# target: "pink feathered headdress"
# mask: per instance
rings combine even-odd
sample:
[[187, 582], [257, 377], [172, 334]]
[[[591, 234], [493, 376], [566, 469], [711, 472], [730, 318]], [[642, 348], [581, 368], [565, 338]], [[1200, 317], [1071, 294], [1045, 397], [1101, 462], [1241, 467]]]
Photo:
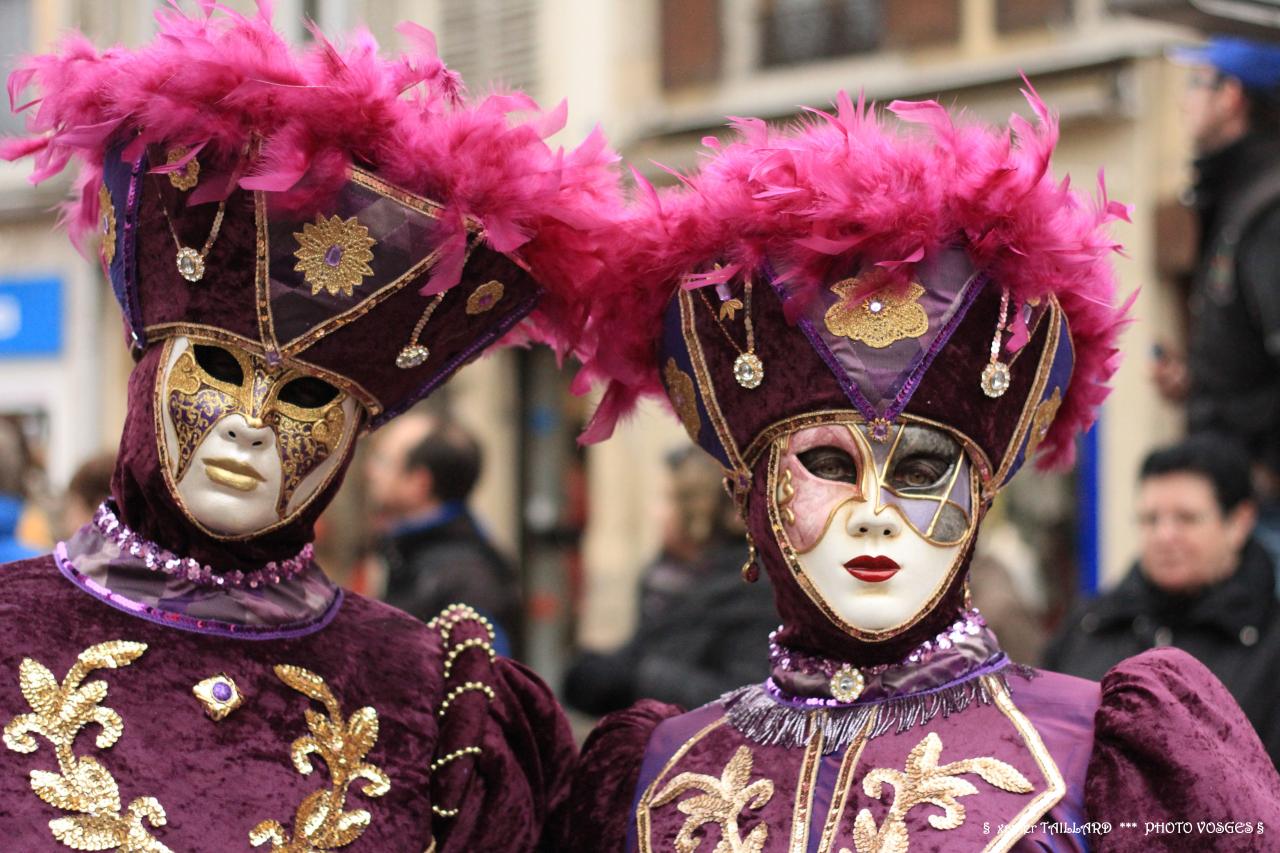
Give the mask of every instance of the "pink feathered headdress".
[[[201, 2], [202, 14], [190, 18], [177, 8], [157, 12], [158, 36], [137, 50], [98, 50], [81, 35], [68, 36], [55, 53], [28, 59], [8, 80], [12, 108], [29, 111], [30, 138], [4, 141], [0, 157], [34, 157], [33, 183], [44, 180], [78, 162], [77, 192], [64, 217], [77, 245], [87, 233], [111, 227], [112, 246], [103, 259], [138, 345], [159, 339], [162, 326], [181, 320], [234, 325], [237, 310], [253, 311], [253, 274], [217, 257], [235, 243], [236, 228], [253, 228], [252, 198], [263, 195], [282, 224], [291, 216], [300, 223], [335, 205], [351, 213], [358, 203], [340, 200], [356, 167], [391, 188], [376, 199], [365, 191], [358, 204], [383, 203], [407, 192], [415, 237], [399, 237], [397, 264], [413, 270], [424, 239], [431, 259], [400, 296], [384, 299], [362, 318], [365, 339], [323, 354], [324, 340], [291, 351], [283, 330], [261, 343], [268, 353], [308, 356], [345, 375], [352, 364], [353, 349], [383, 338], [399, 347], [408, 341], [425, 297], [493, 279], [505, 284], [506, 299], [496, 310], [461, 312], [468, 293], [446, 299], [420, 342], [425, 345], [458, 303], [450, 334], [471, 323], [475, 339], [433, 347], [433, 357], [410, 383], [393, 365], [397, 349], [361, 356], [395, 380], [383, 389], [372, 375], [351, 376], [376, 410], [391, 411], [420, 396], [540, 302], [531, 323], [541, 338], [560, 345], [584, 319], [585, 309], [576, 291], [588, 271], [601, 267], [598, 227], [613, 217], [618, 198], [615, 159], [598, 129], [573, 151], [553, 150], [543, 140], [564, 125], [566, 106], [542, 113], [529, 96], [510, 92], [468, 100], [459, 78], [438, 59], [432, 33], [407, 22], [398, 29], [412, 44], [408, 54], [384, 59], [370, 33], [358, 31], [341, 48], [313, 30], [314, 44], [295, 50], [272, 29], [270, 2], [260, 0], [256, 16], [243, 16], [215, 2]], [[180, 232], [208, 232], [215, 202], [227, 201], [227, 220], [207, 260], [221, 290], [245, 294], [222, 322], [174, 272], [140, 274], [150, 233], [161, 252], [166, 226], [154, 223], [159, 198]], [[184, 194], [173, 192], [162, 178], [187, 168], [192, 158], [199, 161], [199, 185]], [[272, 293], [286, 288], [290, 269], [272, 259]], [[40, 96], [24, 105], [17, 102], [30, 85]], [[168, 317], [175, 295], [187, 317]], [[100, 206], [100, 198], [113, 202], [114, 220]], [[537, 283], [526, 288], [513, 280], [523, 275]], [[356, 296], [383, 284], [370, 280]]]
[[[755, 119], [735, 119], [738, 138], [724, 145], [709, 137], [710, 157], [681, 187], [660, 195], [643, 182], [635, 216], [614, 241], [618, 279], [596, 286], [594, 314], [580, 350], [587, 367], [581, 383], [602, 378], [609, 388], [585, 439], [602, 439], [639, 396], [673, 392], [661, 369], [680, 367], [681, 341], [672, 297], [681, 287], [699, 297], [718, 291], [718, 300], [741, 299], [744, 280], [756, 281], [756, 338], [790, 336], [793, 357], [764, 359], [765, 383], [758, 391], [700, 388], [696, 400], [702, 414], [712, 392], [741, 450], [768, 423], [808, 408], [848, 404], [865, 388], [823, 341], [832, 338], [816, 319], [837, 299], [828, 286], [850, 275], [856, 286], [842, 296], [854, 308], [882, 289], [898, 293], [913, 280], [929, 286], [930, 265], [949, 252], [961, 249], [975, 287], [953, 280], [957, 295], [947, 306], [972, 320], [939, 329], [931, 347], [904, 342], [899, 384], [881, 380], [887, 396], [875, 415], [905, 410], [956, 411], [963, 396], [975, 419], [988, 417], [995, 403], [983, 403], [976, 373], [953, 390], [930, 387], [930, 373], [940, 375], [972, 348], [980, 371], [996, 327], [996, 308], [970, 311], [1007, 295], [1011, 310], [1001, 341], [1005, 362], [1032, 337], [1042, 349], [1051, 332], [1025, 325], [1040, 322], [1046, 302], [1056, 301], [1070, 334], [1064, 360], [1069, 380], [1031, 446], [1045, 467], [1070, 461], [1074, 435], [1092, 424], [1117, 365], [1116, 339], [1128, 308], [1114, 306], [1115, 283], [1109, 257], [1119, 247], [1106, 232], [1109, 221], [1129, 218], [1126, 207], [1108, 199], [1099, 173], [1099, 198], [1090, 202], [1053, 178], [1048, 165], [1059, 134], [1056, 120], [1029, 85], [1024, 93], [1038, 121], [1034, 124], [1014, 115], [1007, 130], [954, 119], [937, 102], [895, 102], [887, 108], [902, 122], [923, 130], [913, 134], [885, 124], [870, 107], [840, 94], [834, 114], [812, 110], [810, 119], [781, 131]], [[704, 349], [725, 344], [716, 331], [702, 331], [697, 316], [685, 319]], [[725, 461], [724, 434], [694, 436]], [[883, 374], [887, 350], [864, 350]], [[794, 365], [796, 358], [817, 365], [809, 375]]]

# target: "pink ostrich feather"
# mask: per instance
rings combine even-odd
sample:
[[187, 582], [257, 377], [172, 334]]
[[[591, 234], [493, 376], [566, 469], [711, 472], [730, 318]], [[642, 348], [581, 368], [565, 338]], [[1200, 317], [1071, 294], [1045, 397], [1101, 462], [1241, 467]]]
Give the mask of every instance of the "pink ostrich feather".
[[[96, 191], [109, 148], [128, 140], [126, 154], [136, 154], [152, 143], [198, 147], [213, 161], [209, 172], [226, 180], [202, 180], [197, 201], [217, 200], [233, 187], [286, 193], [286, 203], [304, 208], [344, 183], [353, 164], [370, 166], [391, 183], [438, 201], [456, 232], [424, 290], [437, 293], [459, 282], [465, 254], [464, 222], [479, 221], [488, 245], [526, 265], [549, 291], [535, 335], [563, 349], [574, 333], [566, 323], [585, 321], [580, 270], [599, 266], [601, 224], [616, 219], [620, 204], [616, 159], [598, 130], [573, 151], [553, 150], [544, 139], [564, 126], [565, 104], [545, 113], [529, 96], [511, 91], [469, 99], [458, 76], [439, 59], [432, 33], [412, 23], [399, 26], [411, 50], [394, 58], [383, 57], [369, 32], [358, 30], [339, 46], [313, 28], [314, 42], [304, 49], [291, 47], [271, 26], [271, 3], [260, 0], [256, 15], [246, 16], [215, 2], [201, 2], [201, 13], [189, 17], [171, 0], [171, 9], [157, 11], [157, 37], [138, 50], [97, 49], [81, 34], [68, 35], [54, 53], [28, 58], [8, 80], [11, 109], [28, 111], [28, 137], [0, 142], [0, 157], [35, 159], [32, 182], [42, 181], [78, 162], [77, 192], [63, 214], [76, 245], [98, 219]], [[242, 174], [233, 167], [252, 140], [260, 141], [260, 157]], [[39, 97], [19, 107], [20, 95], [33, 85]]]
[[1057, 120], [1028, 83], [1023, 91], [1036, 121], [1014, 115], [1005, 129], [954, 116], [934, 101], [894, 101], [887, 109], [898, 121], [891, 123], [863, 100], [840, 93], [833, 113], [809, 109], [805, 118], [789, 128], [775, 129], [756, 119], [733, 119], [737, 139], [727, 143], [708, 142], [709, 155], [685, 185], [660, 194], [644, 188], [626, 222], [615, 229], [611, 266], [629, 275], [596, 283], [593, 295], [596, 304], [580, 348], [587, 378], [609, 384], [585, 441], [606, 437], [640, 397], [662, 395], [655, 355], [663, 308], [676, 287], [716, 284], [724, 277], [710, 271], [713, 260], [728, 270], [756, 270], [764, 257], [783, 260], [791, 295], [786, 309], [791, 316], [816, 293], [832, 266], [855, 255], [884, 270], [878, 280], [905, 281], [916, 261], [940, 247], [962, 240], [977, 268], [985, 270], [1018, 301], [1056, 295], [1068, 318], [1077, 355], [1073, 379], [1037, 460], [1042, 467], [1065, 465], [1073, 458], [1073, 436], [1093, 423], [1118, 363], [1117, 339], [1133, 299], [1115, 307], [1116, 282], [1109, 256], [1121, 247], [1108, 235], [1111, 221], [1130, 218], [1127, 207], [1109, 199], [1099, 173], [1099, 199], [1088, 200], [1053, 178], [1049, 163], [1058, 138]]

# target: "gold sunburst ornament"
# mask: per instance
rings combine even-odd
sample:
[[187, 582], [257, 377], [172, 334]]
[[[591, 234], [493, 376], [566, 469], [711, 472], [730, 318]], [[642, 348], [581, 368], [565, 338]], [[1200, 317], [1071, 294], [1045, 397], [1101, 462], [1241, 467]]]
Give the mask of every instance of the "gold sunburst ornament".
[[890, 288], [880, 289], [857, 302], [852, 296], [859, 283], [857, 278], [848, 278], [833, 284], [829, 290], [840, 298], [825, 313], [824, 322], [831, 333], [877, 349], [882, 349], [902, 340], [919, 337], [928, 331], [928, 315], [919, 300], [926, 293], [922, 285], [912, 281], [904, 292], [896, 293]]
[[344, 220], [335, 215], [326, 219], [323, 214], [318, 214], [314, 223], [304, 224], [302, 231], [293, 235], [299, 247], [294, 254], [298, 261], [293, 270], [303, 273], [305, 280], [311, 287], [312, 296], [323, 290], [333, 296], [352, 296], [355, 290], [373, 271], [369, 265], [374, 256], [371, 250], [378, 242], [369, 235], [369, 230], [354, 216]]

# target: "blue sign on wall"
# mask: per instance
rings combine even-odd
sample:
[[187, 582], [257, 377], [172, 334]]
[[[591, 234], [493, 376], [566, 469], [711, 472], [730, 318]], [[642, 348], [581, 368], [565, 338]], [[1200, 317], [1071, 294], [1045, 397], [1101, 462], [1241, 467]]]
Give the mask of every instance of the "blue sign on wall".
[[0, 277], [0, 359], [6, 358], [59, 355], [62, 348], [62, 280], [56, 277], [10, 278]]

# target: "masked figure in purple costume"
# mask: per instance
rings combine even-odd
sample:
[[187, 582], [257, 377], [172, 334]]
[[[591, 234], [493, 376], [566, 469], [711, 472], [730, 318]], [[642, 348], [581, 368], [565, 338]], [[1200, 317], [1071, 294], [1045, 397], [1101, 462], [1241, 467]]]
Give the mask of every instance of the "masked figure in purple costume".
[[[1117, 362], [1115, 342], [1126, 311], [1116, 308], [1106, 223], [1128, 211], [1108, 198], [1083, 199], [1048, 172], [1057, 123], [1032, 91], [1027, 96], [1039, 122], [1013, 118], [1009, 132], [951, 118], [937, 103], [895, 103], [889, 108], [907, 128], [889, 128], [870, 110], [841, 97], [837, 111], [783, 132], [750, 120], [674, 193], [645, 193], [635, 220], [618, 234], [615, 265], [628, 279], [599, 289], [582, 348], [590, 372], [611, 382], [587, 438], [598, 441], [641, 394], [665, 395], [691, 437], [723, 464], [757, 552], [743, 575], [767, 571], [783, 623], [773, 637], [772, 676], [688, 713], [650, 700], [604, 719], [583, 748], [565, 848], [617, 851], [874, 852], [1040, 850], [1263, 849], [1279, 827], [1278, 779], [1248, 722], [1220, 683], [1190, 656], [1169, 649], [1146, 653], [1117, 666], [1099, 683], [1013, 665], [969, 599], [965, 578], [977, 529], [996, 492], [1034, 455], [1047, 465], [1069, 462], [1074, 435], [1092, 422]], [[1248, 821], [1248, 835], [1148, 837], [1143, 823], [1174, 820]]]
[[552, 151], [543, 141], [563, 120], [516, 93], [465, 102], [458, 79], [437, 60], [431, 34], [410, 24], [401, 29], [415, 51], [396, 60], [380, 58], [371, 36], [357, 33], [341, 51], [318, 35], [307, 52], [294, 51], [272, 30], [266, 9], [250, 19], [220, 8], [203, 17], [159, 12], [160, 36], [146, 47], [98, 52], [81, 37], [71, 36], [57, 54], [30, 59], [9, 81], [12, 96], [34, 85], [30, 138], [4, 144], [7, 157], [35, 156], [39, 181], [78, 161], [78, 196], [67, 212], [74, 236], [91, 239], [121, 305], [136, 360], [111, 501], [53, 554], [0, 567], [0, 825], [4, 850], [349, 850], [383, 853], [539, 849], [543, 825], [565, 802], [575, 745], [549, 689], [520, 665], [494, 656], [488, 623], [466, 606], [451, 607], [429, 624], [335, 587], [312, 560], [313, 524], [343, 479], [358, 435], [396, 416], [524, 319], [543, 328], [572, 320], [567, 284], [592, 263], [590, 225], [613, 197], [612, 157], [597, 134], [572, 153]]

